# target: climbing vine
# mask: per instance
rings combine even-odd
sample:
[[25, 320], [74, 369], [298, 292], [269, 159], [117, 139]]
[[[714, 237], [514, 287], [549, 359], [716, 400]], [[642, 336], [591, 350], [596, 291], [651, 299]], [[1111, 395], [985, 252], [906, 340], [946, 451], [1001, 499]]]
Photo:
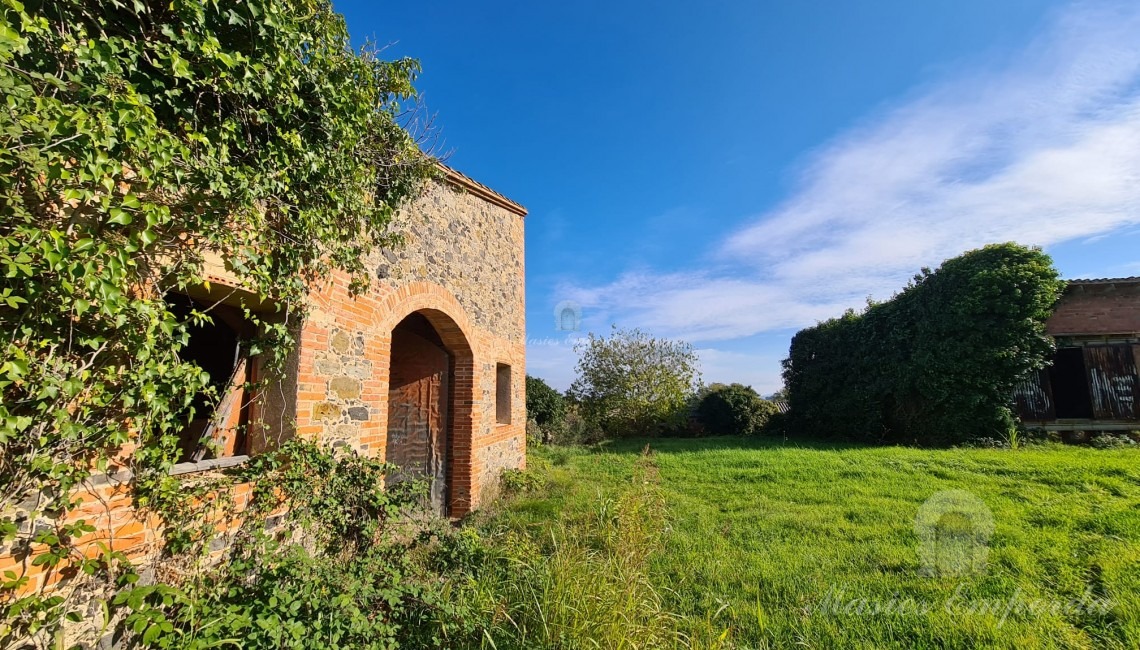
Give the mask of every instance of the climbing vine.
[[[357, 291], [368, 284], [363, 261], [371, 250], [400, 242], [390, 226], [392, 215], [434, 171], [414, 134], [416, 60], [383, 60], [374, 49], [353, 50], [344, 21], [327, 0], [30, 0], [0, 0], [0, 311], [0, 496], [0, 544], [4, 550], [35, 547], [35, 563], [64, 565], [122, 589], [136, 576], [120, 553], [80, 558], [70, 543], [92, 530], [90, 522], [70, 520], [77, 486], [120, 461], [129, 464], [137, 503], [164, 517], [170, 553], [198, 551], [212, 525], [196, 506], [223, 492], [224, 482], [179, 483], [168, 474], [179, 453], [177, 434], [193, 413], [195, 395], [211, 391], [205, 371], [179, 357], [190, 324], [211, 319], [207, 309], [179, 319], [163, 295], [206, 286], [206, 261], [219, 258], [240, 281], [246, 314], [263, 333], [252, 345], [272, 370], [288, 351], [310, 287], [337, 269], [347, 272]], [[44, 631], [73, 613], [63, 596], [21, 595], [22, 578], [10, 572], [0, 578], [0, 599], [7, 608], [0, 641]], [[272, 316], [257, 316], [251, 303], [275, 306]]]
[[853, 311], [796, 333], [783, 372], [791, 409], [789, 427], [795, 434], [828, 435], [878, 442], [931, 444], [954, 444], [985, 437], [1004, 438], [1016, 425], [1011, 409], [1014, 387], [1032, 372], [1045, 366], [1054, 345], [1044, 325], [1064, 287], [1050, 257], [1038, 249], [1008, 243], [990, 245], [947, 260], [937, 270], [923, 269], [905, 289], [889, 301], [871, 304], [861, 314]]

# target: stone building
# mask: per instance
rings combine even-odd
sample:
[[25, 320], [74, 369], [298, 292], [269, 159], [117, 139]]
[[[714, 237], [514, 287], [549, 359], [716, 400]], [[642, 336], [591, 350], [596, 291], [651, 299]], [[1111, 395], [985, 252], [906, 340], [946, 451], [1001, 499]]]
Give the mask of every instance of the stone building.
[[[525, 408], [524, 207], [448, 167], [441, 168], [445, 178], [400, 212], [396, 225], [405, 242], [398, 250], [377, 252], [367, 264], [376, 274], [364, 295], [350, 295], [347, 275], [339, 275], [311, 297], [310, 310], [301, 326], [297, 355], [281, 385], [243, 411], [235, 406], [247, 401], [235, 393], [231, 413], [215, 412], [206, 424], [221, 444], [190, 451], [203, 434], [200, 426], [189, 431], [186, 462], [175, 468], [179, 472], [194, 472], [236, 462], [292, 434], [352, 449], [399, 464], [405, 477], [429, 479], [433, 503], [443, 515], [459, 516], [476, 506], [486, 491], [494, 489], [501, 469], [522, 467], [525, 462]], [[234, 319], [221, 327], [229, 332], [192, 331], [191, 349], [200, 338], [202, 367], [219, 366], [211, 378], [229, 380], [235, 392], [257, 373], [256, 359], [243, 360], [233, 335], [241, 332]], [[210, 293], [232, 303], [242, 298], [220, 263], [210, 267]], [[241, 436], [243, 420], [268, 423]], [[186, 300], [213, 303], [211, 296], [199, 295]]]
[[1047, 324], [1047, 332], [1056, 339], [1057, 349], [1051, 365], [1038, 373], [1018, 389], [1015, 399], [1019, 416], [1027, 425], [1062, 431], [1140, 430], [1140, 379], [1137, 374], [1137, 362], [1140, 358], [1140, 277], [1115, 279], [1077, 280], [1071, 281]]
[[[214, 323], [193, 327], [182, 354], [207, 370], [222, 397], [216, 405], [202, 404], [204, 417], [188, 424], [182, 436], [184, 460], [173, 469], [187, 480], [235, 465], [296, 435], [396, 463], [402, 472], [388, 479], [427, 478], [433, 507], [444, 516], [461, 517], [494, 493], [502, 469], [525, 467], [525, 396], [524, 207], [445, 166], [442, 177], [399, 213], [395, 224], [406, 242], [398, 251], [379, 251], [367, 262], [375, 274], [367, 292], [351, 296], [348, 275], [336, 274], [313, 294], [305, 320], [296, 326], [300, 339], [284, 373], [256, 395], [246, 395], [246, 387], [261, 378], [262, 365], [241, 343], [257, 333], [241, 308], [259, 305], [255, 295], [244, 292], [219, 256], [207, 260], [208, 285], [181, 295], [166, 295], [173, 312], [208, 306]], [[133, 507], [129, 471], [122, 467], [92, 476], [79, 493], [83, 506], [69, 513], [68, 521], [85, 520], [97, 529], [75, 542], [78, 548], [96, 548], [101, 544], [141, 560], [158, 548], [160, 520]], [[23, 593], [51, 585], [64, 577], [30, 561], [30, 556], [0, 546], [0, 569], [28, 579]], [[239, 510], [248, 502], [249, 485], [236, 485], [233, 496]]]

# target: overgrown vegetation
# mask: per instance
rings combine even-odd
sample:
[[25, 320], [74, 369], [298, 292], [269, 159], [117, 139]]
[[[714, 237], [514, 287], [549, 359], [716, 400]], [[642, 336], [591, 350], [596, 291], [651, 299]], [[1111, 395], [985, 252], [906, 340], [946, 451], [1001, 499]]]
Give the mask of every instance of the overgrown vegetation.
[[[541, 536], [529, 536], [489, 525], [484, 562], [468, 564], [469, 581], [455, 581], [461, 601], [485, 603], [483, 614], [486, 626], [479, 637], [451, 640], [456, 647], [479, 647], [505, 649], [613, 648], [618, 649], [684, 647], [684, 639], [677, 631], [674, 617], [663, 607], [662, 596], [650, 581], [648, 562], [661, 550], [665, 533], [664, 505], [655, 463], [649, 455], [635, 461], [630, 478], [617, 483], [614, 496], [602, 500], [578, 520], [557, 522]], [[542, 494], [540, 488], [528, 490], [524, 495]]]
[[[190, 540], [202, 547], [158, 566], [160, 574], [181, 568], [187, 578], [121, 590], [110, 603], [123, 616], [111, 628], [114, 642], [124, 647], [206, 648], [236, 645], [247, 648], [395, 648], [414, 639], [419, 647], [430, 647], [432, 639], [420, 626], [423, 610], [453, 611], [453, 605], [440, 599], [431, 572], [412, 560], [422, 541], [410, 515], [422, 501], [421, 486], [405, 483], [387, 490], [383, 479], [391, 466], [350, 453], [336, 457], [314, 443], [291, 441], [276, 453], [259, 456], [233, 476], [231, 482], [215, 485], [220, 492], [248, 480], [254, 488], [250, 507], [241, 513], [242, 527], [220, 538], [210, 535]], [[229, 545], [223, 558], [210, 560], [207, 545], [219, 538]]]
[[1054, 343], [1044, 332], [1045, 322], [1064, 287], [1050, 258], [1041, 251], [1009, 243], [985, 247], [946, 261], [936, 270], [923, 269], [903, 291], [887, 302], [870, 304], [863, 313], [852, 312], [796, 333], [783, 369], [790, 410], [789, 432], [794, 435], [827, 435], [878, 442], [950, 444], [981, 438], [1005, 439], [1016, 424], [1010, 407], [1014, 388], [1024, 378], [1046, 364]]
[[710, 435], [751, 435], [760, 433], [773, 415], [778, 412], [775, 404], [762, 398], [750, 387], [738, 383], [728, 384], [715, 383], [697, 393], [696, 415], [703, 433]]
[[607, 437], [659, 434], [678, 431], [684, 426], [687, 415], [687, 401], [697, 387], [699, 380], [696, 355], [691, 345], [682, 341], [656, 338], [637, 329], [623, 330], [615, 326], [608, 338], [592, 334], [576, 348], [579, 354], [576, 378], [568, 394], [578, 404], [585, 420]]
[[[435, 165], [405, 128], [418, 64], [412, 60], [384, 61], [371, 49], [353, 51], [344, 21], [327, 0], [224, 2], [98, 2], [90, 0], [2, 1], [0, 30], [0, 233], [0, 329], [6, 333], [0, 371], [0, 543], [9, 548], [37, 548], [35, 561], [92, 585], [50, 595], [23, 593], [24, 581], [10, 572], [0, 585], [7, 621], [0, 631], [4, 644], [36, 632], [42, 641], [77, 611], [81, 595], [126, 588], [122, 596], [101, 602], [133, 609], [129, 631], [140, 642], [191, 648], [190, 639], [222, 640], [219, 630], [262, 629], [246, 646], [296, 646], [313, 631], [327, 639], [375, 638], [382, 647], [407, 596], [396, 563], [389, 592], [375, 543], [349, 545], [354, 561], [337, 563], [329, 549], [293, 548], [272, 563], [260, 554], [264, 544], [235, 547], [250, 554], [198, 585], [183, 569], [201, 564], [226, 501], [227, 481], [180, 482], [167, 473], [179, 454], [177, 434], [192, 415], [194, 395], [211, 392], [205, 372], [179, 358], [188, 323], [172, 315], [163, 294], [205, 287], [204, 261], [217, 256], [239, 278], [246, 315], [263, 333], [247, 345], [272, 369], [286, 357], [311, 284], [338, 269], [351, 275], [356, 290], [365, 287], [367, 252], [399, 243], [389, 226], [394, 211], [428, 179]], [[94, 529], [89, 521], [68, 519], [76, 505], [73, 489], [93, 472], [105, 470], [127, 444], [136, 502], [163, 520], [167, 555], [154, 585], [129, 588], [134, 572], [120, 553], [85, 558], [71, 544]], [[329, 480], [351, 474], [377, 479], [380, 467], [338, 465]], [[248, 477], [264, 490], [286, 489], [271, 482], [288, 478], [257, 463], [265, 475]], [[344, 516], [379, 522], [372, 503]], [[273, 585], [298, 587], [286, 604]], [[290, 617], [319, 606], [323, 613], [309, 620]], [[349, 595], [332, 588], [339, 583], [361, 586]], [[239, 602], [242, 597], [261, 607], [258, 616]], [[314, 507], [329, 496], [312, 493]], [[250, 309], [271, 304], [270, 315]], [[211, 318], [200, 310], [189, 321]]]
[[549, 443], [560, 437], [566, 426], [567, 405], [563, 395], [540, 378], [526, 375], [526, 407], [529, 427], [531, 422], [537, 431], [535, 436], [540, 443]]

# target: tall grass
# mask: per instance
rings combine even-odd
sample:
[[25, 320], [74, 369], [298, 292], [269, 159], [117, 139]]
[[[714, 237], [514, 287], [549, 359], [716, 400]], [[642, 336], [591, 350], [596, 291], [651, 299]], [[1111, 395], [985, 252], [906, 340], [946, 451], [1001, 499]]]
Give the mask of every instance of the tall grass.
[[[626, 441], [595, 448], [537, 450], [527, 461], [552, 484], [510, 500], [491, 520], [552, 552], [553, 542], [584, 527], [600, 534], [631, 491], [641, 486], [633, 467], [651, 461], [654, 489], [667, 506], [659, 536], [638, 567], [655, 599], [647, 608], [665, 631], [657, 638], [631, 627], [628, 639], [576, 637], [564, 644], [553, 634], [528, 647], [651, 647], [708, 649], [787, 647], [821, 648], [1140, 648], [1140, 460], [1135, 449], [1100, 450], [1052, 445], [1019, 446], [1019, 450], [978, 448], [938, 450], [822, 444], [789, 445], [769, 439], [716, 438], [693, 440], [656, 440], [650, 461], [636, 453], [644, 442]], [[984, 569], [961, 576], [930, 576], [924, 572], [922, 540], [914, 528], [917, 513], [929, 497], [944, 490], [969, 490], [991, 509], [995, 525]], [[1087, 597], [1111, 605], [1107, 611], [1014, 608], [995, 613], [991, 605], [1062, 604]], [[914, 611], [850, 612], [835, 605], [864, 601], [870, 603], [912, 602], [922, 607]], [[537, 641], [533, 619], [514, 614], [528, 636], [511, 627], [511, 638]], [[531, 595], [548, 620], [557, 619], [543, 594]], [[589, 554], [615, 545], [571, 539]], [[585, 572], [604, 565], [592, 559]]]
[[694, 641], [693, 635], [682, 632], [683, 619], [667, 610], [661, 593], [650, 578], [650, 561], [662, 551], [668, 524], [658, 471], [652, 456], [644, 453], [635, 464], [632, 481], [614, 496], [600, 499], [586, 516], [552, 523], [543, 533], [533, 535], [505, 529], [489, 532], [485, 538], [481, 568], [452, 581], [453, 598], [475, 606], [478, 625], [465, 631], [465, 637], [449, 639], [451, 647], [503, 650], [584, 649], [633, 650], [723, 647]]
[[[449, 538], [455, 560], [440, 573], [459, 612], [440, 612], [439, 628], [447, 632], [436, 647], [507, 650], [646, 648], [705, 650], [803, 648], [1140, 648], [1140, 467], [1135, 449], [1097, 450], [1047, 445], [1005, 449], [921, 449], [789, 444], [763, 439], [714, 438], [695, 440], [654, 440], [654, 454], [638, 453], [643, 442], [625, 441], [597, 448], [544, 448], [531, 454], [528, 476], [511, 482], [515, 494]], [[946, 490], [969, 490], [991, 509], [995, 525], [985, 566], [961, 576], [932, 576], [924, 571], [922, 539], [915, 529], [916, 515], [931, 496]], [[1026, 609], [1021, 605], [1069, 603], [1087, 596], [1109, 605], [1107, 611]], [[914, 603], [911, 611], [850, 609], [850, 603]]]
[[650, 580], [647, 567], [651, 557], [660, 551], [665, 523], [665, 508], [657, 471], [651, 457], [644, 456], [637, 462], [632, 483], [618, 498], [602, 500], [588, 518], [572, 522], [562, 522], [551, 527], [543, 543], [508, 533], [507, 538], [497, 543], [500, 570], [483, 575], [491, 590], [502, 596], [495, 623], [484, 637], [484, 648], [600, 648], [623, 650], [676, 647], [676, 617], [664, 610], [661, 597]]

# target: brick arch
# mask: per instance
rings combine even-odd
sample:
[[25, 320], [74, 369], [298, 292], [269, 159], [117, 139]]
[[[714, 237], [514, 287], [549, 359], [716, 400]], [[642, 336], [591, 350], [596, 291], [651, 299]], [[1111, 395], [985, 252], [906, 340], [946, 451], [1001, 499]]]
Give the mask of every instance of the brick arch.
[[[472, 507], [478, 473], [473, 452], [475, 435], [480, 415], [478, 402], [475, 397], [475, 363], [474, 352], [468, 332], [472, 332], [470, 322], [461, 306], [452, 294], [440, 286], [426, 282], [413, 282], [400, 288], [385, 299], [377, 312], [381, 317], [376, 327], [384, 341], [388, 353], [384, 361], [386, 377], [390, 371], [392, 329], [409, 316], [417, 313], [425, 317], [435, 330], [451, 357], [448, 437], [450, 450], [448, 479], [449, 487], [448, 510], [453, 517], [468, 513]], [[387, 432], [387, 405], [385, 405], [384, 427]]]
[[472, 331], [470, 321], [465, 311], [453, 294], [441, 286], [428, 282], [418, 281], [409, 283], [399, 288], [384, 299], [375, 312], [382, 316], [377, 325], [382, 330], [389, 331], [410, 314], [420, 312], [428, 318], [448, 347], [455, 346], [456, 353], [463, 352], [472, 353], [467, 333]]

